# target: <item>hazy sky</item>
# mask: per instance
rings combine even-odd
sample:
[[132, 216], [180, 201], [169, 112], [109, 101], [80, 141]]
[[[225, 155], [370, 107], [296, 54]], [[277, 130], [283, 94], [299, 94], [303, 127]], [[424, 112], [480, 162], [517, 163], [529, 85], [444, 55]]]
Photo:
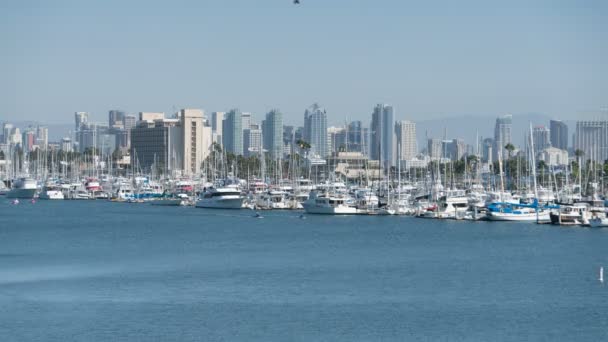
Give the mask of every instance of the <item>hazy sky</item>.
[[37, 120], [50, 123], [72, 122], [74, 111], [89, 111], [97, 121], [106, 121], [108, 109], [117, 108], [130, 112], [149, 111], [173, 112], [173, 108], [194, 107], [210, 112], [234, 107], [253, 112], [257, 121], [271, 108], [280, 108], [288, 123], [301, 124], [304, 108], [317, 101], [328, 110], [331, 124], [348, 118], [368, 121], [374, 104], [382, 102], [395, 105], [397, 119], [417, 120], [465, 114], [494, 116], [505, 113], [543, 113], [562, 118], [573, 117], [583, 111], [596, 110], [608, 103], [608, 1], [501, 1], [301, 0], [301, 5], [294, 5], [291, 0], [143, 1], [96, 0], [8, 1], [0, 1], [0, 120]]

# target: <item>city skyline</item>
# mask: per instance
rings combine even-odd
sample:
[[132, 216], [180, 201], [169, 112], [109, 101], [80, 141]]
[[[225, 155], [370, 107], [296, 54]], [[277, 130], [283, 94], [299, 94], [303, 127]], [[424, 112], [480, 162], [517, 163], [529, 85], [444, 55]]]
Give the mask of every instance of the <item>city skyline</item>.
[[[608, 47], [598, 43], [606, 39], [608, 4], [590, 1], [586, 6], [572, 6], [565, 2], [541, 1], [532, 6], [527, 2], [517, 0], [501, 7], [476, 1], [435, 4], [417, 4], [406, 1], [384, 1], [381, 6], [366, 1], [344, 1], [331, 2], [309, 1], [297, 7], [286, 1], [262, 4], [240, 1], [229, 3], [183, 1], [180, 7], [153, 1], [87, 3], [26, 1], [6, 4], [0, 14], [0, 36], [5, 43], [0, 70], [5, 77], [0, 81], [0, 117], [4, 120], [30, 120], [49, 123], [66, 123], [64, 115], [78, 111], [89, 111], [95, 121], [101, 121], [108, 109], [119, 108], [128, 113], [143, 111], [175, 112], [179, 108], [201, 108], [212, 111], [240, 108], [260, 116], [272, 108], [282, 109], [284, 123], [295, 123], [309, 103], [319, 102], [332, 114], [328, 126], [344, 120], [365, 120], [372, 103], [391, 103], [402, 115], [395, 119], [418, 121], [422, 119], [469, 115], [491, 118], [505, 114], [543, 113], [557, 119], [594, 115], [606, 106], [608, 67], [602, 62]], [[219, 18], [235, 18], [226, 26]]]

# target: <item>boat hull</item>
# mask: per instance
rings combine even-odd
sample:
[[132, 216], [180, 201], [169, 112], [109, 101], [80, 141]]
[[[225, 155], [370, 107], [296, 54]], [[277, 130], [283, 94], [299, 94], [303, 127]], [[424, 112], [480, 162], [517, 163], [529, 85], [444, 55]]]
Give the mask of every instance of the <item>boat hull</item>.
[[196, 202], [196, 207], [199, 208], [223, 209], [242, 209], [244, 198], [230, 198], [226, 199], [203, 199]]
[[36, 189], [12, 189], [6, 194], [7, 198], [29, 199], [30, 199], [34, 198], [36, 191]]
[[537, 220], [540, 222], [550, 222], [550, 218], [549, 213], [544, 212], [537, 215], [536, 213], [527, 214], [518, 214], [495, 212], [488, 212], [485, 219], [492, 221], [501, 221], [524, 222], [536, 222]]

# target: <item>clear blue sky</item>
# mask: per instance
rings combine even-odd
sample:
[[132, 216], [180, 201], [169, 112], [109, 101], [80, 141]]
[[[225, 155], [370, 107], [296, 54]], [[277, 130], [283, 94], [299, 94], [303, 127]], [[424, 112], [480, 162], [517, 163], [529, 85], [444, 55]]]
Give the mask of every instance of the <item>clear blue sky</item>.
[[258, 120], [271, 108], [281, 108], [288, 123], [301, 123], [304, 109], [315, 101], [327, 108], [332, 124], [347, 118], [368, 120], [374, 104], [383, 102], [395, 105], [397, 118], [418, 120], [465, 114], [495, 116], [504, 113], [543, 113], [562, 118], [572, 118], [582, 111], [598, 109], [608, 103], [608, 1], [503, 1], [301, 0], [301, 6], [293, 5], [291, 0], [144, 1], [20, 0], [0, 2], [0, 120], [37, 120], [45, 122], [72, 122], [74, 111], [90, 111], [98, 121], [106, 120], [108, 109], [119, 108], [129, 112], [148, 111], [172, 112], [174, 106], [202, 108], [208, 112], [236, 107], [253, 113]]

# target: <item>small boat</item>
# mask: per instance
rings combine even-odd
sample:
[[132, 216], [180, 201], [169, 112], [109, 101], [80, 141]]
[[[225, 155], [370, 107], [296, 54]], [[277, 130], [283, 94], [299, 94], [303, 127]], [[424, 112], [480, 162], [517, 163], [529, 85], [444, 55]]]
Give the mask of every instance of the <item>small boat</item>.
[[600, 267], [599, 274], [599, 279], [598, 279], [602, 284], [604, 281], [604, 271], [603, 267]]
[[592, 217], [594, 218], [590, 218], [588, 221], [589, 226], [593, 228], [599, 228], [608, 227], [608, 218], [604, 217], [605, 218], [597, 217]]

